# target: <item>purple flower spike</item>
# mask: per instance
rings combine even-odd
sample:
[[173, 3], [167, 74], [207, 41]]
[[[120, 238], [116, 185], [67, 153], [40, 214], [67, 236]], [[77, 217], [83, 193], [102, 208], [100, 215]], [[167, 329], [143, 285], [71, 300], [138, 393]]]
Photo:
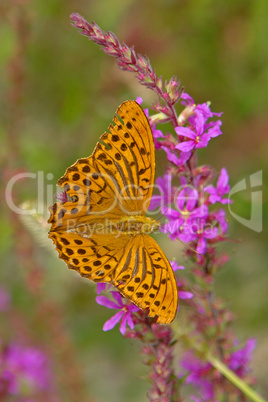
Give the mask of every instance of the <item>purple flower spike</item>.
[[118, 291], [111, 291], [112, 295], [115, 301], [115, 302], [111, 300], [104, 296], [97, 296], [96, 299], [97, 303], [108, 308], [121, 310], [113, 316], [107, 321], [105, 323], [103, 327], [103, 331], [107, 331], [113, 329], [122, 319], [120, 326], [120, 331], [123, 336], [126, 331], [126, 324], [132, 329], [134, 329], [134, 323], [132, 319], [132, 313], [139, 311], [139, 308], [126, 300], [126, 304], [123, 303], [123, 298]]
[[219, 202], [223, 204], [229, 204], [233, 201], [227, 198], [223, 198], [224, 195], [229, 193], [230, 189], [230, 185], [228, 185], [229, 177], [226, 169], [222, 168], [220, 175], [217, 182], [216, 189], [215, 187], [211, 185], [204, 188], [204, 190], [210, 194], [209, 201], [210, 203], [214, 204], [217, 202]]

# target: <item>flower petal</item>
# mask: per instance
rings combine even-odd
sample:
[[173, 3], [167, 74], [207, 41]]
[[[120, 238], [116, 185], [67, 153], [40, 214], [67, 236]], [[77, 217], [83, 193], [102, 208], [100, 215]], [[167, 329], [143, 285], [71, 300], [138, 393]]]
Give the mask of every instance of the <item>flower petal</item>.
[[126, 331], [127, 315], [127, 313], [125, 313], [122, 318], [121, 324], [120, 325], [120, 329], [119, 329], [122, 335], [124, 335]]
[[188, 161], [191, 156], [191, 151], [186, 151], [188, 152], [181, 152], [179, 159], [179, 165], [183, 165]]
[[97, 292], [98, 296], [102, 291], [104, 291], [106, 287], [106, 283], [100, 282], [98, 283], [97, 284]]
[[179, 264], [175, 261], [169, 261], [172, 268], [174, 272], [181, 269], [182, 270], [186, 269], [185, 268], [185, 267], [181, 265], [177, 265]]
[[187, 196], [186, 204], [186, 208], [188, 211], [192, 211], [195, 207], [198, 199], [198, 191], [196, 189], [192, 189]]
[[166, 153], [168, 160], [173, 163], [177, 166], [179, 166], [180, 162], [179, 163], [179, 159], [168, 147], [162, 146], [161, 145], [161, 149], [163, 149]]
[[204, 187], [204, 191], [205, 191], [212, 195], [217, 194], [217, 191], [215, 187], [211, 185]]
[[124, 314], [124, 312], [122, 311], [120, 311], [117, 313], [104, 323], [103, 330], [103, 331], [107, 331], [113, 329], [115, 326], [121, 319]]
[[200, 218], [207, 217], [208, 215], [208, 209], [207, 205], [204, 205], [204, 204], [199, 207], [195, 209], [191, 212], [191, 217]]
[[126, 317], [127, 323], [130, 328], [130, 329], [134, 329], [134, 325], [135, 327], [131, 314], [129, 313], [127, 313]]
[[175, 146], [176, 149], [178, 149], [183, 152], [188, 152], [192, 150], [195, 146], [195, 142], [192, 140], [190, 141], [186, 141], [182, 142]]
[[221, 132], [220, 127], [222, 123], [219, 119], [218, 121], [214, 122], [214, 124], [208, 131], [207, 129], [207, 134], [208, 134], [210, 138], [214, 138], [222, 134], [222, 130]]
[[143, 102], [143, 98], [139, 96], [136, 98], [136, 101], [140, 106]]
[[197, 135], [196, 134], [195, 132], [188, 128], [184, 127], [181, 127], [179, 126], [175, 128], [175, 132], [180, 136], [184, 136], [193, 140], [195, 140]]
[[113, 297], [118, 304], [121, 308], [124, 307], [123, 298], [119, 292], [117, 291], [112, 291], [111, 293]]
[[185, 291], [183, 291], [179, 290], [179, 298], [183, 300], [184, 299], [191, 299], [193, 297], [193, 293]]
[[198, 241], [197, 247], [196, 248], [196, 252], [203, 255], [205, 254], [207, 247], [207, 241], [202, 237], [200, 237]]
[[111, 309], [119, 309], [122, 307], [120, 306], [106, 297], [101, 295], [96, 297], [96, 302], [100, 305], [104, 306]]
[[[222, 168], [221, 171], [220, 175], [217, 182], [217, 189], [221, 189], [222, 190], [227, 188], [225, 187], [229, 187], [228, 185], [229, 177], [226, 168]], [[225, 193], [220, 193], [223, 194], [227, 194]], [[229, 188], [228, 191], [229, 193]]]

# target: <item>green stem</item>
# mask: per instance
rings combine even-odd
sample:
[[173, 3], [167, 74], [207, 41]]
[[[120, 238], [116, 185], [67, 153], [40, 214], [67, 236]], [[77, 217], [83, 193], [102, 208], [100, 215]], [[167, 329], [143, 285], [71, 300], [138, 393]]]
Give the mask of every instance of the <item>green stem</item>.
[[258, 402], [265, 402], [265, 400], [234, 373], [234, 372], [227, 367], [227, 366], [217, 359], [211, 356], [207, 356], [207, 360], [223, 375], [230, 381], [238, 388], [248, 397], [253, 401]]

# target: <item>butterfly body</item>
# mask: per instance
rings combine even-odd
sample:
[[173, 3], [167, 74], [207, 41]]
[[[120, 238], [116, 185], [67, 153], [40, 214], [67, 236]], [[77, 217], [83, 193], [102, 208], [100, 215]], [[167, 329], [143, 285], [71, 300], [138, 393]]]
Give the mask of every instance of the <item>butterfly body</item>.
[[152, 218], [145, 216], [152, 196], [155, 172], [155, 152], [153, 136], [149, 123], [141, 107], [135, 101], [127, 101], [119, 107], [113, 121], [114, 125], [109, 125], [109, 131], [103, 134], [93, 153], [90, 157], [80, 159], [67, 169], [65, 175], [57, 182], [66, 193], [68, 201], [55, 203], [50, 209], [51, 215], [48, 222], [52, 225], [49, 236], [55, 244], [60, 258], [66, 262], [69, 268], [77, 271], [82, 276], [97, 282], [112, 283], [126, 297], [143, 309], [147, 309], [149, 317], [158, 316], [157, 322], [166, 324], [171, 322], [176, 315], [178, 302], [176, 280], [169, 262], [161, 249], [150, 234], [159, 229], [160, 223]]
[[118, 230], [128, 235], [132, 235], [140, 233], [141, 234], [150, 234], [158, 230], [160, 226], [160, 222], [155, 220], [155, 219], [143, 216], [126, 216], [116, 223]]

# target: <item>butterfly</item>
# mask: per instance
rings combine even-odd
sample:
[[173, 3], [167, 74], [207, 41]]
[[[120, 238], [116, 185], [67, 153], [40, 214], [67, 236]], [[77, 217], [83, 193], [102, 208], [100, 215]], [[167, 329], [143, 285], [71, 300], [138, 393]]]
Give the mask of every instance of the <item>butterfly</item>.
[[127, 101], [120, 105], [108, 130], [100, 138], [91, 156], [79, 159], [69, 168], [57, 183], [66, 194], [66, 200], [49, 207], [51, 215], [48, 221], [51, 225], [49, 236], [53, 241], [61, 259], [65, 261], [69, 268], [78, 272], [81, 276], [96, 282], [103, 282], [114, 285], [122, 295], [147, 312], [150, 317], [158, 316], [157, 323], [168, 324], [174, 320], [178, 306], [178, 291], [175, 276], [169, 261], [159, 246], [149, 234], [160, 228], [160, 222], [145, 216], [151, 199], [155, 175], [155, 149], [152, 131], [146, 115], [140, 105], [134, 101]]

